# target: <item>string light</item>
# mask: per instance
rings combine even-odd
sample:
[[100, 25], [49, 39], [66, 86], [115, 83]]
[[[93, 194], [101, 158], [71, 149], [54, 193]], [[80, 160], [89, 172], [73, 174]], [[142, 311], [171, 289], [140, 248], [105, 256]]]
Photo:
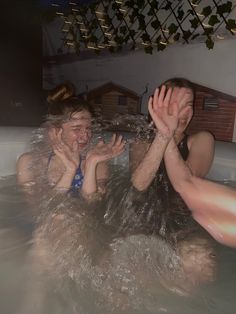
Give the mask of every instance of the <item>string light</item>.
[[212, 28], [212, 26], [206, 23], [202, 22], [202, 25], [206, 28]]
[[90, 49], [99, 50], [99, 48], [94, 46], [87, 45], [87, 48]]
[[197, 12], [196, 14], [200, 17], [204, 17], [204, 15], [200, 13]]
[[69, 46], [74, 46], [75, 45], [74, 42], [67, 42], [65, 43]]
[[168, 43], [163, 41], [158, 42], [163, 45], [168, 45]]
[[167, 29], [163, 29], [161, 30], [165, 33], [169, 33], [169, 30]]
[[95, 11], [95, 13], [100, 15], [104, 15], [104, 12], [100, 11]]

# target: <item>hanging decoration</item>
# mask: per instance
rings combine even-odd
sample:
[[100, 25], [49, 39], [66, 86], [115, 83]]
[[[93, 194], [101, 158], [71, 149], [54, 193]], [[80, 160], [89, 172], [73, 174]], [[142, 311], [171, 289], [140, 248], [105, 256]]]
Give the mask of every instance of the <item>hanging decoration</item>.
[[232, 38], [236, 35], [235, 5], [230, 1], [209, 0], [206, 7], [206, 0], [175, 0], [171, 1], [165, 0], [160, 1], [154, 0], [103, 0], [99, 1], [94, 1], [88, 5], [82, 5], [75, 2], [69, 2], [69, 7], [65, 10], [60, 10], [60, 6], [53, 4], [57, 16], [60, 16], [64, 22], [62, 29], [63, 39], [63, 45], [78, 54], [82, 51], [87, 50], [93, 50], [99, 54], [103, 49], [107, 49], [111, 52], [117, 52], [123, 49], [138, 49], [142, 47], [146, 53], [152, 54], [156, 50], [161, 51], [171, 44], [176, 43], [183, 43], [187, 44], [195, 42], [204, 42], [209, 49], [213, 49], [215, 40], [221, 40], [225, 38]]

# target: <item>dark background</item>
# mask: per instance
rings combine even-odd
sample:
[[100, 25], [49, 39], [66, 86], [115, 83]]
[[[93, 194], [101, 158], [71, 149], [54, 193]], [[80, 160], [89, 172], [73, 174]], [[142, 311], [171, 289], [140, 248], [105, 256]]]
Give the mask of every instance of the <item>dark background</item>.
[[0, 74], [1, 94], [0, 113], [0, 125], [29, 126], [39, 125], [41, 123], [46, 111], [46, 107], [42, 90], [42, 39], [41, 20], [37, 1], [31, 0], [18, 0], [8, 1], [2, 0], [0, 8], [1, 45], [0, 56]]

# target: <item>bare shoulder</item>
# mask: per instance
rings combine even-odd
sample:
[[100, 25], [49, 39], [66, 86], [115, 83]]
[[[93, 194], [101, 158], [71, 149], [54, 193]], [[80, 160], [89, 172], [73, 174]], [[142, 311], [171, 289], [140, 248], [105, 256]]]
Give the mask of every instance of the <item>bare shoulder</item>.
[[17, 171], [17, 177], [18, 183], [23, 184], [27, 183], [27, 182], [31, 181], [32, 177], [31, 171], [32, 161], [32, 153], [25, 153], [21, 155], [17, 161], [16, 169]]
[[189, 150], [193, 145], [199, 145], [203, 146], [208, 145], [208, 149], [210, 147], [214, 148], [214, 141], [215, 143], [214, 137], [210, 132], [206, 131], [202, 131], [198, 132], [189, 136], [188, 139], [188, 146]]
[[27, 165], [32, 162], [32, 153], [28, 152], [23, 154], [18, 158], [17, 162], [17, 166], [22, 166]]
[[202, 131], [192, 135], [188, 138], [188, 143], [187, 143], [189, 151], [189, 154], [187, 160], [188, 165], [190, 168], [193, 174], [200, 177], [204, 177], [208, 172], [212, 164], [214, 156], [214, 139], [213, 135], [209, 132], [205, 131]]

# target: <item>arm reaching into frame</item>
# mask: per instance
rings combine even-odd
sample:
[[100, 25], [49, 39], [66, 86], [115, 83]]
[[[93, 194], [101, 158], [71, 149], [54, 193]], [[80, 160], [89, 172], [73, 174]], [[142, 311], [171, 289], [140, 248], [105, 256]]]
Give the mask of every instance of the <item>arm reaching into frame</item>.
[[168, 174], [174, 188], [181, 196], [192, 212], [193, 218], [215, 238], [220, 243], [236, 248], [236, 191], [235, 189], [200, 178], [193, 175], [189, 167], [184, 163], [177, 147], [172, 143], [171, 149], [172, 161], [166, 164]]

